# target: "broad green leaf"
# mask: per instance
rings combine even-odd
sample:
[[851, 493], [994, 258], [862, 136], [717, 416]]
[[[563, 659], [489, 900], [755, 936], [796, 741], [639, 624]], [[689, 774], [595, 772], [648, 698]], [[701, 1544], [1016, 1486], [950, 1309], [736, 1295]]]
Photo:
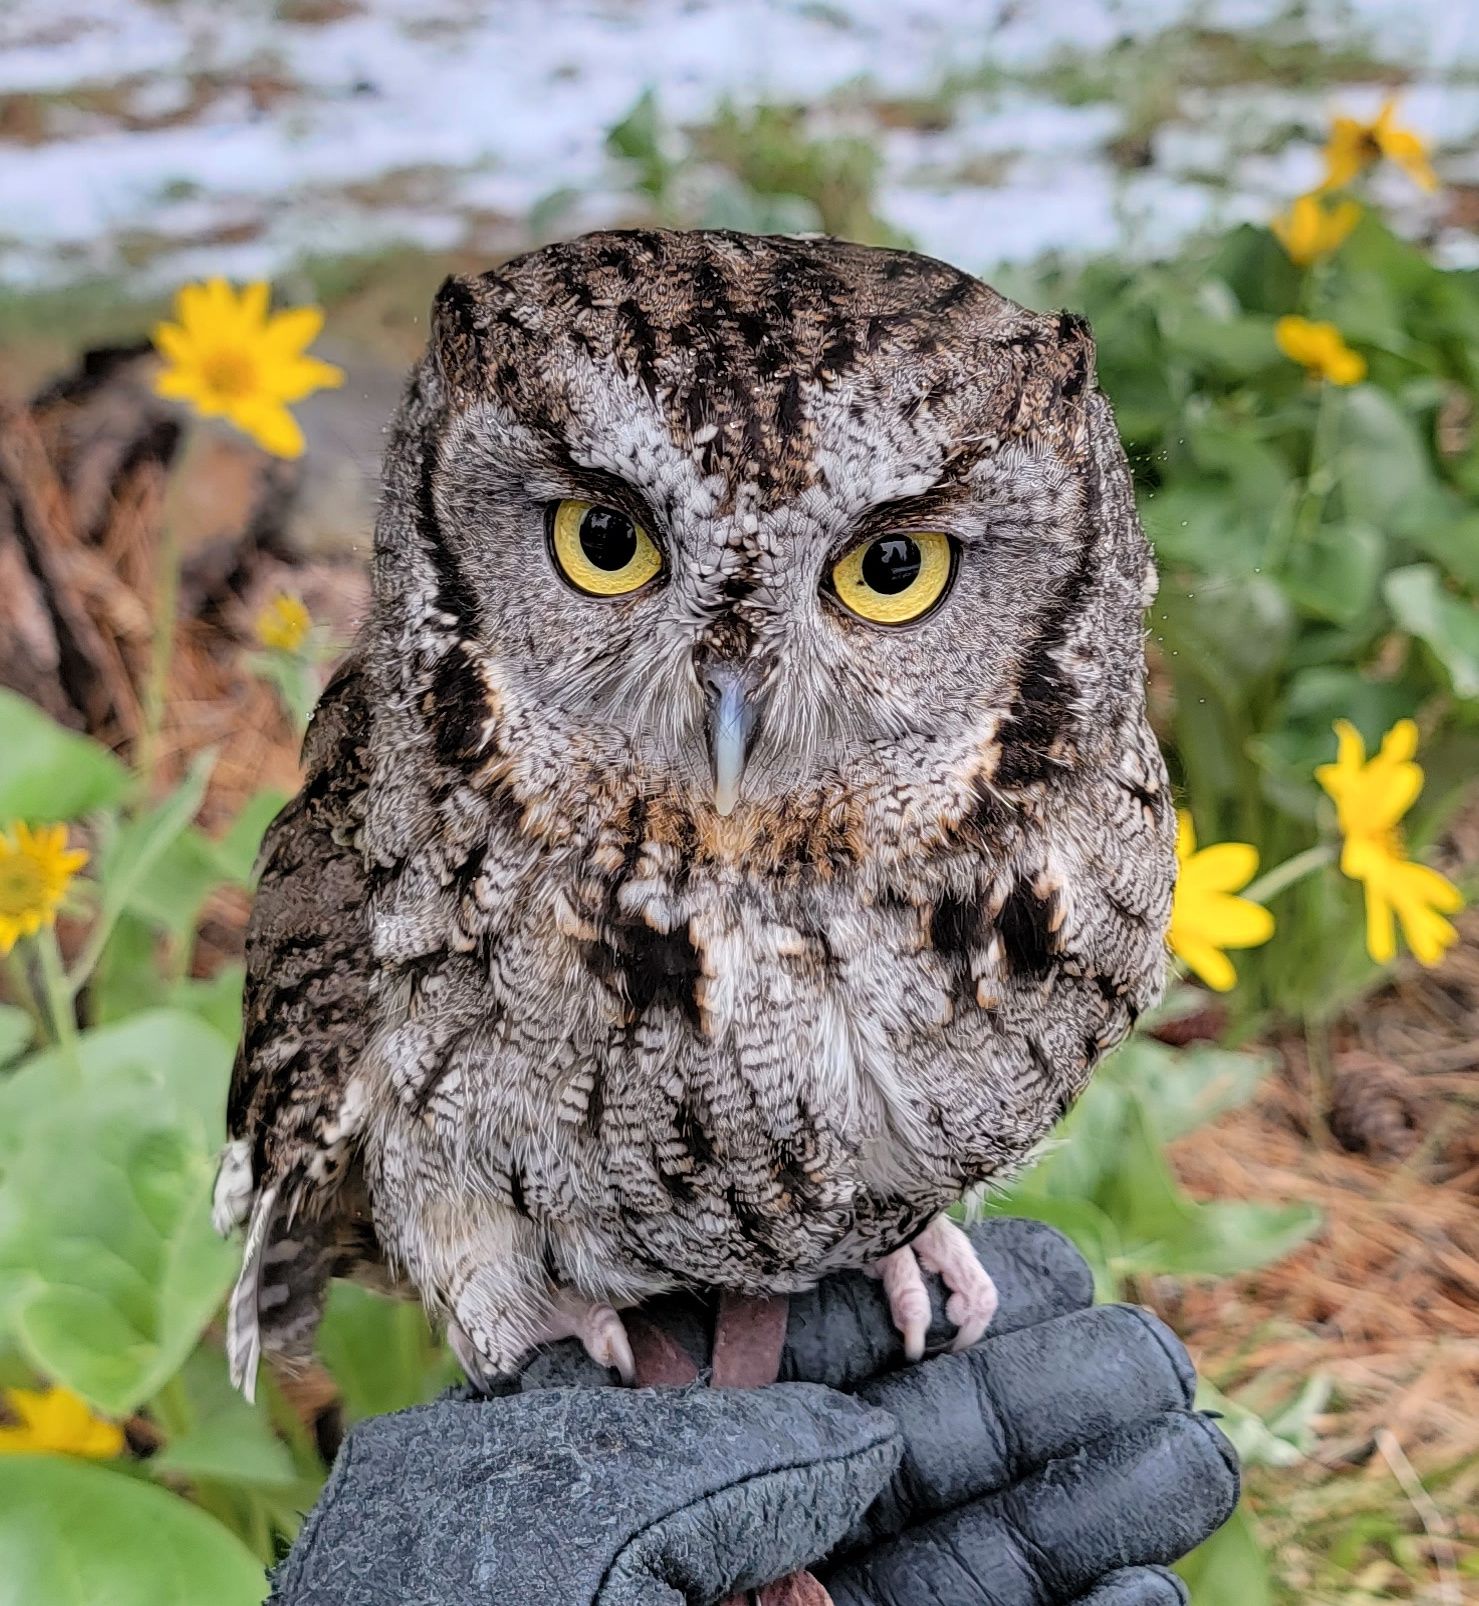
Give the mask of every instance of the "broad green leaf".
[[1262, 1055], [1226, 1050], [1200, 1042], [1175, 1050], [1145, 1037], [1134, 1037], [1109, 1062], [1100, 1075], [1131, 1089], [1161, 1142], [1168, 1142], [1247, 1103], [1269, 1070], [1270, 1061]]
[[1325, 1410], [1333, 1390], [1331, 1379], [1318, 1372], [1307, 1380], [1302, 1389], [1276, 1412], [1265, 1417], [1241, 1400], [1230, 1398], [1203, 1379], [1199, 1382], [1195, 1403], [1198, 1410], [1218, 1413], [1221, 1429], [1233, 1443], [1244, 1467], [1259, 1465], [1281, 1467], [1295, 1466], [1308, 1456], [1315, 1440], [1311, 1419]]
[[300, 1476], [288, 1448], [274, 1432], [262, 1401], [250, 1405], [230, 1383], [223, 1354], [212, 1346], [202, 1346], [187, 1359], [180, 1379], [193, 1419], [187, 1432], [172, 1439], [147, 1463], [152, 1476], [190, 1481], [202, 1479], [267, 1488], [287, 1488], [298, 1482]]
[[1286, 586], [1290, 596], [1303, 611], [1350, 627], [1370, 616], [1386, 555], [1386, 541], [1379, 531], [1371, 526], [1354, 521], [1320, 528], [1291, 552]]
[[1431, 493], [1435, 483], [1429, 453], [1410, 416], [1397, 406], [1392, 397], [1372, 384], [1331, 396], [1327, 404], [1337, 408], [1333, 465], [1342, 506], [1350, 517], [1381, 527], [1402, 523], [1402, 515]]
[[232, 1044], [196, 1017], [174, 1011], [151, 1011], [81, 1036], [81, 1080], [69, 1089], [67, 1068], [55, 1050], [35, 1057], [0, 1086], [0, 1315], [37, 1369], [66, 1384], [112, 1415], [123, 1415], [156, 1391], [181, 1365], [213, 1315], [234, 1273], [236, 1252], [210, 1229], [209, 1204]]
[[214, 845], [220, 871], [227, 878], [241, 885], [249, 885], [263, 837], [267, 828], [289, 800], [286, 795], [271, 788], [255, 795], [245, 803], [227, 831]]
[[317, 1341], [318, 1351], [340, 1385], [346, 1415], [353, 1421], [428, 1401], [461, 1375], [449, 1352], [433, 1338], [419, 1303], [387, 1298], [342, 1281], [333, 1285]]
[[1479, 512], [1455, 517], [1435, 505], [1433, 513], [1418, 520], [1408, 521], [1405, 528], [1406, 537], [1427, 556], [1435, 560], [1455, 579], [1473, 591], [1479, 591]]
[[37, 822], [66, 821], [121, 800], [130, 780], [123, 766], [101, 744], [63, 728], [29, 701], [8, 690], [0, 689], [0, 812], [0, 824], [15, 819]]
[[223, 967], [215, 976], [207, 980], [189, 978], [177, 983], [168, 993], [169, 1007], [194, 1013], [233, 1043], [240, 1037], [245, 968], [238, 964]]
[[1173, 1177], [1145, 1111], [1137, 1103], [1125, 1128], [1118, 1163], [1095, 1201], [1116, 1224], [1124, 1244], [1122, 1268], [1139, 1273], [1220, 1276], [1257, 1267], [1281, 1257], [1308, 1237], [1318, 1224], [1319, 1213], [1305, 1206], [1274, 1207], [1240, 1202], [1198, 1203], [1185, 1194]]
[[1447, 593], [1436, 568], [1431, 565], [1415, 565], [1389, 573], [1385, 583], [1385, 595], [1401, 627], [1423, 640], [1447, 671], [1455, 693], [1462, 698], [1479, 698], [1479, 610], [1469, 601]]
[[[83, 1099], [95, 1098], [116, 1087], [138, 1096], [144, 1105], [169, 1111], [172, 1118], [187, 1117], [208, 1151], [213, 1151], [222, 1136], [225, 1094], [235, 1043], [194, 1014], [169, 1008], [142, 1011], [123, 1021], [82, 1033], [78, 1042]], [[12, 1075], [0, 1081], [0, 1176], [13, 1156], [26, 1145], [24, 1126], [58, 1100], [65, 1067], [61, 1054], [53, 1047], [31, 1057]]]
[[1223, 1527], [1175, 1567], [1190, 1589], [1191, 1606], [1272, 1606], [1273, 1597], [1266, 1553], [1246, 1509], [1240, 1506]]
[[[147, 917], [157, 918], [172, 931], [191, 917], [204, 893], [201, 887], [202, 865], [181, 843], [203, 799], [214, 762], [213, 752], [198, 756], [183, 781], [164, 801], [127, 822], [117, 833], [98, 866], [103, 895], [99, 923], [106, 930], [126, 908], [136, 907]], [[204, 890], [215, 876], [211, 865]]]
[[23, 1010], [10, 1006], [0, 1005], [0, 1068], [7, 1066], [19, 1057], [32, 1041], [34, 1032], [32, 1019]]
[[89, 1462], [50, 1456], [0, 1457], [0, 1606], [243, 1606], [260, 1606], [267, 1587], [263, 1567], [233, 1535], [195, 1506], [143, 1480]]

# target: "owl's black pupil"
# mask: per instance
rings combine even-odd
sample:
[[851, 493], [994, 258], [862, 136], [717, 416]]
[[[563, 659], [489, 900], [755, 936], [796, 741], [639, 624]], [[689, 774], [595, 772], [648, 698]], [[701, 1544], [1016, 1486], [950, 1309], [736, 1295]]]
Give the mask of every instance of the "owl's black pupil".
[[593, 566], [604, 571], [619, 571], [631, 562], [637, 551], [637, 532], [632, 520], [625, 515], [609, 508], [592, 507], [582, 517], [579, 533], [580, 544], [584, 554]]
[[920, 573], [922, 558], [917, 544], [906, 535], [880, 539], [871, 544], [863, 556], [861, 567], [862, 578], [873, 591], [888, 595], [898, 594], [911, 586]]

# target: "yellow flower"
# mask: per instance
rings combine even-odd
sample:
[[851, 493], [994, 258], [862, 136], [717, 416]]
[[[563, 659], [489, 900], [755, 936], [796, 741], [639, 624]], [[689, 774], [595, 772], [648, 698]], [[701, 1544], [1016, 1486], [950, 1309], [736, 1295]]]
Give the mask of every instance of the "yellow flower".
[[1362, 208], [1349, 198], [1327, 208], [1317, 193], [1297, 197], [1287, 213], [1274, 218], [1269, 225], [1293, 262], [1303, 267], [1337, 250], [1354, 228], [1361, 216]]
[[40, 1391], [13, 1388], [2, 1391], [8, 1412], [20, 1420], [17, 1426], [0, 1426], [0, 1454], [59, 1453], [102, 1459], [117, 1457], [125, 1448], [125, 1436], [118, 1425], [94, 1414], [83, 1399], [63, 1387], [53, 1387]]
[[319, 335], [324, 319], [320, 309], [305, 307], [268, 316], [268, 286], [260, 281], [246, 286], [239, 295], [223, 280], [182, 286], [174, 302], [177, 322], [157, 324], [152, 338], [167, 365], [154, 384], [159, 395], [191, 402], [204, 417], [225, 417], [269, 452], [288, 459], [299, 456], [305, 447], [302, 433], [286, 404], [301, 400], [315, 390], [343, 384], [342, 370], [305, 354], [305, 348]]
[[1229, 991], [1238, 980], [1233, 965], [1222, 949], [1258, 947], [1274, 934], [1274, 916], [1265, 907], [1234, 894], [1248, 884], [1258, 868], [1258, 852], [1251, 844], [1228, 842], [1197, 850], [1191, 814], [1178, 810], [1177, 854], [1179, 869], [1169, 932], [1171, 950], [1204, 982], [1217, 991]]
[[1341, 871], [1364, 884], [1366, 903], [1366, 944], [1373, 961], [1388, 963], [1395, 956], [1397, 920], [1415, 956], [1423, 965], [1436, 965], [1459, 934], [1444, 915], [1456, 912], [1464, 902], [1458, 889], [1441, 874], [1407, 858], [1398, 822], [1421, 793], [1424, 772], [1414, 760], [1418, 732], [1413, 720], [1402, 720], [1385, 734], [1379, 753], [1367, 762], [1362, 737], [1348, 721], [1337, 721], [1338, 754], [1336, 762], [1317, 767], [1315, 777], [1335, 803], [1344, 840]]
[[1427, 143], [1415, 131], [1398, 127], [1395, 122], [1397, 97], [1393, 94], [1385, 100], [1376, 119], [1370, 123], [1339, 115], [1334, 119], [1325, 152], [1326, 175], [1320, 187], [1325, 190], [1344, 188], [1369, 166], [1384, 157], [1399, 167], [1423, 189], [1430, 192], [1436, 189], [1438, 181], [1429, 161]]
[[67, 827], [60, 825], [39, 827], [33, 833], [24, 823], [14, 822], [8, 831], [0, 832], [0, 957], [9, 953], [20, 938], [30, 936], [53, 923], [72, 878], [87, 861], [89, 855], [84, 850], [67, 850]]
[[257, 618], [256, 629], [259, 641], [266, 648], [288, 654], [295, 654], [301, 650], [311, 629], [311, 616], [301, 600], [286, 593], [279, 593]]
[[1275, 328], [1275, 340], [1282, 352], [1309, 372], [1337, 385], [1348, 386], [1359, 382], [1366, 376], [1367, 366], [1365, 358], [1347, 346], [1335, 325], [1327, 322], [1314, 322], [1291, 314], [1278, 319]]

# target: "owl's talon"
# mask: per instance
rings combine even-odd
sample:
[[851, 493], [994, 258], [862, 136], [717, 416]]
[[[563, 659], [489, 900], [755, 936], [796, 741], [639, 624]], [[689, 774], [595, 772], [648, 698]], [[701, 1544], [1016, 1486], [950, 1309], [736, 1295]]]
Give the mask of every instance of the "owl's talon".
[[556, 1296], [553, 1315], [541, 1341], [552, 1341], [569, 1337], [579, 1338], [588, 1355], [597, 1365], [615, 1370], [624, 1385], [631, 1386], [635, 1383], [636, 1369], [630, 1341], [621, 1317], [609, 1303], [586, 1301], [568, 1289]]
[[937, 1217], [911, 1246], [922, 1268], [938, 1275], [950, 1294], [945, 1307], [946, 1316], [958, 1329], [950, 1347], [954, 1351], [969, 1349], [982, 1338], [997, 1310], [998, 1294], [993, 1280], [982, 1265], [968, 1236], [959, 1225], [946, 1216]]
[[902, 1337], [906, 1358], [916, 1362], [923, 1358], [931, 1313], [930, 1299], [914, 1249], [907, 1246], [883, 1257], [869, 1268], [870, 1273], [880, 1278], [888, 1301], [892, 1322]]

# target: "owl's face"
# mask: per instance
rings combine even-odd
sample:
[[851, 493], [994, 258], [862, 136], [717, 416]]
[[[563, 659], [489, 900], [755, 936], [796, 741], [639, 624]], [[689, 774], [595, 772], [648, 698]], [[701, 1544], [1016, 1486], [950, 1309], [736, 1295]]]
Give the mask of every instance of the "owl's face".
[[436, 379], [448, 401], [424, 487], [434, 525], [499, 719], [510, 729], [543, 733], [546, 795], [586, 793], [614, 769], [635, 775], [641, 788], [719, 815], [895, 785], [923, 765], [974, 764], [1015, 724], [1017, 740], [1046, 748], [1055, 732], [1022, 725], [1024, 687], [1055, 696], [1047, 654], [1065, 650], [1097, 542], [1086, 404], [1092, 355], [1079, 322], [1029, 314], [951, 268], [903, 253], [731, 234], [598, 234], [536, 253], [478, 280], [448, 282], [436, 305]]

